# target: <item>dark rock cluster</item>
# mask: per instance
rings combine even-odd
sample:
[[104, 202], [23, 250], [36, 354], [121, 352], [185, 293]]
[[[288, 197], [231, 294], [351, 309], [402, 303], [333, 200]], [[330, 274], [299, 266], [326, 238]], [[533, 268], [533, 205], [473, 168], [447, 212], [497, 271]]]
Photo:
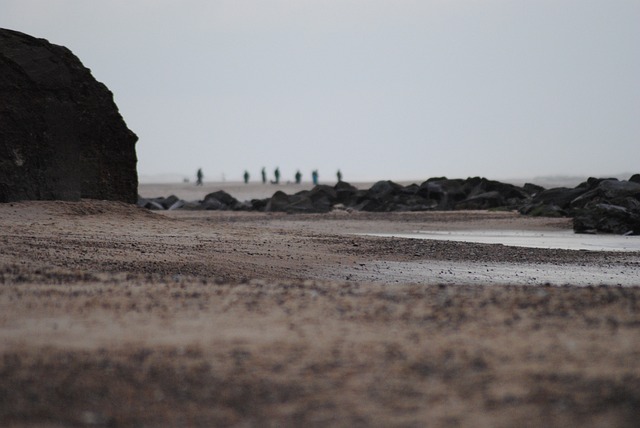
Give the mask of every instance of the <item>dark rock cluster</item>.
[[573, 218], [574, 230], [579, 233], [594, 233], [598, 232], [640, 235], [640, 175], [636, 174], [627, 181], [610, 178], [590, 178], [573, 189], [567, 188], [557, 188], [544, 190], [535, 195], [532, 200], [520, 208], [521, 213], [530, 215], [551, 216], [567, 216]]
[[114, 102], [112, 93], [92, 76], [90, 72], [69, 49], [15, 31], [0, 29], [0, 202], [24, 200], [77, 200], [81, 198], [116, 200], [135, 203], [137, 199], [137, 180], [135, 143], [138, 137], [127, 128]]
[[376, 212], [444, 210], [516, 210], [525, 215], [557, 217], [574, 217], [574, 231], [581, 233], [593, 233], [640, 234], [640, 175], [635, 175], [628, 181], [591, 178], [574, 188], [556, 188], [548, 189], [532, 184], [526, 184], [522, 187], [478, 177], [462, 179], [432, 178], [422, 183], [405, 186], [389, 181], [379, 181], [367, 190], [360, 190], [345, 182], [339, 182], [334, 186], [322, 185], [290, 195], [278, 190], [271, 198], [241, 202], [223, 191], [208, 194], [202, 201], [190, 202], [179, 200], [175, 195], [167, 198], [139, 199], [138, 205], [151, 209], [180, 209], [235, 210], [298, 213], [322, 213], [337, 209]]

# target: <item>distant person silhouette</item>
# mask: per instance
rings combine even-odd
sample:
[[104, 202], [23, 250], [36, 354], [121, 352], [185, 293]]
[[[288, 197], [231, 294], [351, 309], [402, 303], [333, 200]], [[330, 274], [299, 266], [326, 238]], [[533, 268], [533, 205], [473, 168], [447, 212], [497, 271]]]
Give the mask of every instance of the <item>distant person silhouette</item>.
[[318, 181], [319, 175], [317, 170], [313, 170], [315, 171], [312, 171], [312, 180], [314, 185], [317, 185], [318, 183]]
[[342, 174], [340, 170], [338, 170], [337, 173], [337, 178], [338, 182], [342, 182]]
[[248, 171], [245, 170], [244, 174], [243, 178], [244, 176], [244, 183], [247, 184], [248, 184], [250, 176]]
[[265, 168], [263, 167], [261, 172], [262, 178], [263, 185], [264, 184], [266, 184], [267, 180], [267, 176]]
[[295, 175], [295, 180], [296, 184], [300, 184], [301, 182], [302, 175], [300, 171], [298, 170]]
[[280, 178], [280, 172], [278, 167], [277, 167], [274, 172], [275, 181], [273, 183], [275, 184], [279, 184]]
[[197, 181], [196, 180], [196, 185], [201, 186], [203, 185], [203, 173], [201, 168], [200, 167], [197, 171], [196, 175]]

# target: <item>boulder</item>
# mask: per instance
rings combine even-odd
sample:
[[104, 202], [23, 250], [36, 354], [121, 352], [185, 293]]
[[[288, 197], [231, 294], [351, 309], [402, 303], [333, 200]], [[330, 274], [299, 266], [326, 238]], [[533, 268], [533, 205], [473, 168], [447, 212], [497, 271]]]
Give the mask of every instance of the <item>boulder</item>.
[[449, 210], [454, 208], [455, 204], [467, 198], [468, 194], [464, 184], [464, 180], [458, 179], [437, 178], [435, 179], [432, 178], [422, 183], [418, 192], [422, 197], [428, 200], [435, 200], [437, 203], [437, 209], [442, 210]]
[[174, 206], [180, 202], [180, 199], [175, 195], [170, 195], [169, 197], [165, 198], [162, 202], [162, 204], [165, 209], [169, 209]]
[[161, 202], [165, 199], [163, 198], [155, 198], [149, 199], [143, 198], [139, 198], [137, 202], [137, 206], [151, 210], [164, 210], [166, 209]]
[[180, 209], [185, 205], [185, 201], [181, 200], [175, 195], [172, 195], [168, 197], [145, 198], [139, 197], [137, 201], [137, 206], [153, 210], [169, 210]]
[[314, 206], [313, 202], [309, 195], [309, 190], [304, 192], [289, 196], [288, 204], [281, 210], [290, 213], [311, 213], [316, 212]]
[[183, 200], [177, 200], [166, 209], [169, 210], [175, 210], [185, 208], [185, 207], [187, 204], [187, 202]]
[[624, 206], [625, 202], [630, 198], [640, 200], [640, 183], [628, 181], [620, 181], [616, 179], [606, 179], [598, 182], [589, 190], [572, 200], [571, 205], [572, 208], [582, 208], [591, 202], [596, 202], [610, 204], [620, 205]]
[[318, 185], [311, 190], [308, 195], [312, 202], [314, 212], [326, 212], [330, 211], [335, 204], [338, 203], [337, 192], [333, 187], [324, 185]]
[[279, 212], [277, 211], [286, 212], [287, 207], [290, 203], [288, 195], [281, 191], [276, 191], [268, 201], [265, 207], [265, 211], [270, 212]]
[[533, 197], [545, 190], [545, 188], [541, 186], [530, 183], [525, 183], [523, 187], [522, 188], [528, 195]]
[[573, 223], [573, 228], [576, 233], [594, 233], [599, 232], [619, 234], [636, 235], [640, 235], [640, 210], [630, 210], [624, 207], [607, 204], [595, 204], [581, 210], [574, 216]]
[[0, 202], [24, 200], [78, 200], [82, 198], [113, 200], [136, 203], [138, 182], [136, 168], [137, 159], [135, 151], [136, 135], [128, 129], [114, 102], [112, 93], [92, 76], [90, 72], [69, 49], [16, 31], [0, 29]]
[[367, 192], [366, 197], [373, 199], [384, 199], [397, 194], [401, 192], [403, 186], [392, 181], [387, 180], [385, 181], [379, 181], [374, 184]]
[[428, 181], [421, 184], [418, 189], [417, 193], [425, 199], [435, 201], [437, 205], [437, 203], [444, 200], [446, 197], [446, 189], [441, 185], [437, 182]]
[[189, 211], [195, 211], [202, 210], [205, 208], [201, 205], [200, 201], [182, 201], [183, 205], [177, 209]]
[[362, 193], [358, 193], [350, 205], [353, 209], [373, 212], [382, 212], [393, 211], [398, 197], [402, 192], [403, 186], [392, 181], [387, 180], [376, 182], [372, 187]]
[[566, 211], [559, 207], [559, 206], [552, 203], [548, 204], [542, 203], [536, 204], [527, 204], [519, 208], [519, 212], [524, 215], [528, 215], [534, 217], [565, 217], [568, 215]]
[[564, 210], [569, 209], [572, 201], [587, 191], [587, 189], [581, 186], [572, 189], [563, 187], [548, 189], [537, 194], [532, 200], [532, 205], [554, 205]]
[[217, 199], [213, 198], [209, 198], [204, 200], [200, 202], [200, 209], [216, 211], [221, 210], [229, 210], [229, 207], [225, 204]]
[[333, 187], [325, 185], [317, 185], [311, 190], [306, 190], [298, 192], [292, 195], [287, 195], [280, 191], [276, 192], [268, 202], [265, 208], [266, 211], [279, 211], [291, 213], [318, 213], [329, 212], [337, 201], [337, 192]]
[[250, 201], [248, 209], [256, 211], [265, 211], [268, 204], [270, 200], [270, 198], [265, 198], [267, 199], [253, 199]]
[[394, 211], [423, 211], [434, 210], [437, 206], [437, 202], [433, 200], [428, 200], [418, 195], [409, 195], [402, 198], [396, 202], [393, 208]]
[[483, 210], [505, 206], [505, 198], [497, 191], [491, 191], [472, 196], [455, 204], [455, 209], [460, 210]]
[[333, 187], [326, 185], [316, 185], [309, 193], [310, 198], [315, 201], [321, 199], [328, 200], [332, 204], [337, 201], [337, 191]]
[[230, 210], [237, 209], [240, 205], [239, 201], [225, 191], [220, 190], [220, 191], [213, 192], [206, 195], [202, 203], [203, 205], [207, 206], [206, 209], [213, 210], [221, 209], [224, 210]]
[[346, 206], [349, 206], [355, 203], [355, 200], [359, 194], [359, 190], [354, 186], [344, 181], [340, 181], [333, 187], [336, 192], [336, 198], [338, 202]]
[[376, 199], [370, 199], [364, 196], [356, 202], [356, 204], [350, 207], [357, 211], [378, 212], [383, 212], [388, 211], [387, 206], [383, 201]]
[[492, 192], [497, 192], [505, 201], [509, 200], [516, 201], [528, 199], [530, 197], [530, 193], [519, 187], [514, 185], [484, 178], [478, 179], [467, 179], [467, 183], [477, 182], [468, 193], [469, 197], [481, 194], [484, 194]]

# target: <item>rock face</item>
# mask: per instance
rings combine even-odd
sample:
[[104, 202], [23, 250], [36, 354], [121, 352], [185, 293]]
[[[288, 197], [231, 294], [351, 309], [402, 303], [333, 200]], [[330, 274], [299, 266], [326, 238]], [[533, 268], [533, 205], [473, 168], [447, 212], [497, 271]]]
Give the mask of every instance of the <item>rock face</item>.
[[125, 201], [134, 204], [137, 200], [137, 180], [135, 144], [138, 137], [127, 128], [113, 100], [113, 96], [106, 86], [96, 81], [89, 70], [66, 48], [15, 31], [0, 29], [0, 202], [23, 200], [76, 200], [84, 198]]

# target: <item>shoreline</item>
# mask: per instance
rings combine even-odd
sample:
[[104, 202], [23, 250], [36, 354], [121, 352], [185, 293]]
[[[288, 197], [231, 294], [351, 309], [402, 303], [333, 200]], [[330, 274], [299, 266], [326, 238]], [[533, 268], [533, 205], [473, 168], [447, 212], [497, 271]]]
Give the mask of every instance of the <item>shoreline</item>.
[[[0, 419], [9, 426], [245, 426], [526, 426], [634, 426], [640, 405], [640, 265], [637, 254], [507, 247], [503, 245], [356, 236], [371, 229], [394, 233], [405, 230], [568, 230], [569, 219], [530, 218], [507, 212], [355, 213], [297, 214], [218, 211], [150, 211], [122, 203], [86, 200], [79, 202], [25, 202], [0, 204], [0, 377]], [[619, 277], [628, 282], [624, 288], [616, 284]]]
[[[292, 194], [304, 190], [311, 190], [315, 185], [309, 181], [304, 181], [299, 184], [292, 182], [284, 182], [276, 185], [269, 182], [264, 184], [260, 182], [252, 181], [247, 184], [240, 181], [204, 181], [202, 186], [198, 186], [193, 182], [180, 182], [176, 181], [160, 182], [151, 180], [141, 181], [138, 186], [138, 195], [144, 198], [167, 197], [173, 194], [182, 199], [190, 201], [202, 200], [209, 193], [221, 190], [226, 192], [240, 201], [247, 201], [253, 199], [262, 199], [271, 197], [274, 193], [280, 190], [288, 194]], [[499, 180], [504, 183], [521, 186], [528, 182], [548, 188], [561, 187], [574, 187], [582, 182], [586, 181], [588, 177], [541, 177], [530, 179], [511, 179]], [[377, 181], [362, 181], [348, 182], [358, 189], [368, 189]], [[396, 183], [404, 186], [423, 183], [427, 178], [420, 180], [406, 180], [396, 181]], [[334, 186], [337, 181], [320, 181], [319, 184]], [[626, 179], [631, 175], [617, 174], [615, 178]]]

